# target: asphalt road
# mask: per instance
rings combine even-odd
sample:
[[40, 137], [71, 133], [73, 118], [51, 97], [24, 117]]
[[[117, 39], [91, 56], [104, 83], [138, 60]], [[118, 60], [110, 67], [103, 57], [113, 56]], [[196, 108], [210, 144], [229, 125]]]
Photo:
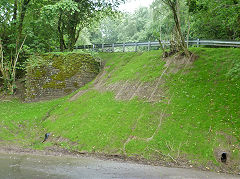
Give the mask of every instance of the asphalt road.
[[175, 168], [159, 167], [144, 165], [129, 163], [107, 160], [102, 160], [93, 158], [85, 157], [79, 157], [57, 156], [59, 157], [53, 156], [29, 155], [27, 154], [0, 154], [0, 179], [79, 179], [83, 178], [98, 179], [104, 178], [105, 179], [111, 178], [136, 179], [144, 178], [148, 179], [152, 178], [167, 179], [204, 179], [208, 178], [225, 179], [225, 178], [230, 179], [240, 178], [240, 176], [236, 176], [206, 172], [196, 170]]

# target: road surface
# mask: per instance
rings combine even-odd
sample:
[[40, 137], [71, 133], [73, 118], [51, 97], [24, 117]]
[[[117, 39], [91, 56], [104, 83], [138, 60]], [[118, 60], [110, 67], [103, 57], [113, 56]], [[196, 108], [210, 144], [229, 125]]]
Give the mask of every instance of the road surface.
[[117, 161], [109, 160], [104, 160], [87, 157], [81, 157], [59, 156], [52, 156], [20, 154], [0, 154], [0, 179], [79, 179], [84, 178], [99, 179], [103, 178], [104, 179], [112, 178], [135, 179], [145, 178], [148, 179], [152, 178], [167, 179], [204, 179], [208, 178], [225, 179], [225, 178], [230, 179], [240, 178], [240, 176], [236, 176], [206, 172], [191, 169], [187, 169], [173, 168], [151, 166], [138, 164], [121, 162]]

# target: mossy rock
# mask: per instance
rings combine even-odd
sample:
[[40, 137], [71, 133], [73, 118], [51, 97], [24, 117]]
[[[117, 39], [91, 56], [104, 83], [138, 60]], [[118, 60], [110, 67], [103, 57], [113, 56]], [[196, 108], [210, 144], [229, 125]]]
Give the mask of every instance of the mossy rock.
[[68, 53], [60, 53], [54, 54], [50, 54], [36, 55], [29, 58], [27, 64], [26, 85], [27, 89], [26, 90], [27, 98], [34, 96], [37, 98], [44, 98], [44, 96], [52, 97], [57, 96], [57, 97], [62, 96], [68, 94], [84, 85], [89, 82], [96, 77], [100, 70], [100, 64], [95, 58], [88, 54]]

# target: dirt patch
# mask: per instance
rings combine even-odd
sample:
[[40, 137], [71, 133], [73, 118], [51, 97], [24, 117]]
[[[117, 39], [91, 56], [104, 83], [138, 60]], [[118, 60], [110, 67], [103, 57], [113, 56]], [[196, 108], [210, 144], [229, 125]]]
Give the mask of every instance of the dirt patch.
[[0, 147], [0, 153], [15, 154], [22, 154], [39, 155], [60, 156], [82, 157], [91, 157], [100, 159], [105, 160], [110, 160], [127, 162], [131, 162], [141, 164], [157, 166], [175, 167], [180, 168], [191, 168], [191, 165], [190, 167], [186, 165], [180, 165], [170, 161], [166, 161], [161, 158], [161, 160], [153, 160], [155, 161], [148, 160], [138, 155], [129, 157], [125, 155], [116, 153], [117, 154], [108, 154], [97, 152], [92, 152], [92, 153], [85, 151], [80, 151], [68, 150], [57, 146], [47, 147], [43, 150], [38, 150], [26, 148], [21, 147], [12, 145], [5, 145]]
[[98, 83], [95, 83], [93, 87], [92, 87], [87, 90], [80, 91], [69, 100], [73, 101], [88, 91], [92, 89], [97, 90], [101, 92], [109, 91], [114, 92], [116, 101], [117, 100], [130, 100], [136, 97], [145, 101], [152, 102], [160, 102], [165, 96], [166, 89], [161, 84], [163, 84], [163, 79], [160, 84], [158, 78], [157, 80], [156, 80], [152, 82], [140, 82], [142, 81], [130, 82], [129, 81], [123, 82], [123, 81], [110, 84], [107, 84], [105, 80]]
[[0, 151], [1, 153], [5, 153], [12, 154], [10, 153], [22, 154], [26, 154], [43, 155], [49, 155], [56, 156], [67, 155], [71, 155], [73, 154], [69, 151], [62, 148], [56, 147], [48, 147], [47, 149], [43, 150], [38, 150], [27, 148], [25, 148], [13, 145], [5, 145], [0, 147]]
[[69, 99], [69, 101], [73, 101], [77, 99], [78, 99], [79, 96], [81, 96], [87, 92], [89, 91], [87, 90], [82, 90], [80, 91]]
[[109, 91], [114, 92], [116, 101], [117, 100], [130, 100], [136, 97], [143, 100], [150, 102], [159, 102], [164, 98], [166, 90], [163, 86], [164, 82], [163, 76], [159, 77], [155, 81], [151, 82], [133, 81], [122, 81], [114, 83], [107, 83], [107, 81], [110, 77], [112, 73], [107, 73], [105, 70], [99, 74], [95, 80], [92, 86], [87, 90], [83, 90], [78, 92], [77, 94], [70, 98], [70, 101], [73, 101], [88, 91], [92, 89], [97, 90], [101, 92]]
[[194, 54], [192, 54], [190, 58], [186, 58], [188, 57], [181, 55], [183, 54], [177, 53], [179, 54], [176, 54], [170, 57], [164, 59], [162, 60], [166, 61], [165, 67], [170, 67], [168, 71], [168, 73], [172, 73], [174, 74], [178, 72], [179, 70], [189, 67], [191, 67], [194, 61], [196, 61], [198, 58], [199, 57]]
[[108, 67], [104, 67], [102, 72], [97, 76], [94, 82], [91, 87], [87, 90], [80, 91], [80, 92], [73, 96], [70, 100], [71, 101], [75, 100], [89, 90], [93, 89], [102, 92], [109, 91], [114, 92], [116, 100], [130, 100], [136, 98], [149, 102], [161, 102], [165, 98], [168, 91], [164, 86], [165, 80], [165, 76], [171, 73], [177, 73], [181, 69], [186, 69], [186, 67], [191, 67], [192, 63], [198, 58], [193, 53], [191, 58], [187, 58], [179, 54], [174, 55], [174, 56], [164, 59], [165, 63], [166, 61], [165, 68], [159, 77], [155, 80], [151, 82], [143, 82], [138, 80], [134, 81], [122, 81], [113, 83], [109, 83], [108, 80], [112, 74], [115, 70], [110, 71], [112, 72], [107, 72]]
[[[219, 169], [224, 172], [230, 171], [234, 171], [234, 173], [236, 173], [240, 171], [240, 163], [238, 158], [234, 157], [234, 152], [236, 151], [240, 151], [240, 146], [236, 138], [231, 135], [230, 135], [225, 132], [219, 131], [221, 132], [216, 132], [218, 133], [216, 134], [221, 136], [219, 140], [218, 139], [218, 144], [217, 148], [214, 149], [214, 155], [216, 159], [220, 164]], [[223, 140], [220, 140], [221, 139]]]

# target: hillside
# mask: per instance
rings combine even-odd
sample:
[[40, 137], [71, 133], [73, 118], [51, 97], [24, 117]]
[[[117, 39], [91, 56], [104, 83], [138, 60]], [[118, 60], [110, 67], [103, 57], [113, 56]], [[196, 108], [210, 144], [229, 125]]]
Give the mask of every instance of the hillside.
[[[155, 164], [196, 167], [208, 170], [225, 171], [239, 173], [240, 157], [240, 80], [227, 75], [229, 71], [233, 66], [236, 60], [240, 61], [240, 49], [225, 49], [191, 48], [192, 52], [200, 57], [196, 60], [191, 61], [177, 56], [162, 61], [160, 51], [153, 51], [141, 53], [103, 53], [98, 55], [104, 62], [104, 68], [94, 81], [83, 87], [79, 91], [60, 99], [50, 101], [34, 103], [21, 103], [17, 101], [0, 101], [0, 116], [1, 121], [0, 140], [1, 144], [15, 144], [29, 148], [42, 149], [57, 146], [80, 152], [102, 153], [112, 155], [132, 157], [138, 160], [143, 160]], [[51, 136], [48, 142], [42, 144], [43, 137], [46, 132], [51, 132]], [[220, 161], [222, 152], [227, 152], [227, 163], [225, 164]]]

